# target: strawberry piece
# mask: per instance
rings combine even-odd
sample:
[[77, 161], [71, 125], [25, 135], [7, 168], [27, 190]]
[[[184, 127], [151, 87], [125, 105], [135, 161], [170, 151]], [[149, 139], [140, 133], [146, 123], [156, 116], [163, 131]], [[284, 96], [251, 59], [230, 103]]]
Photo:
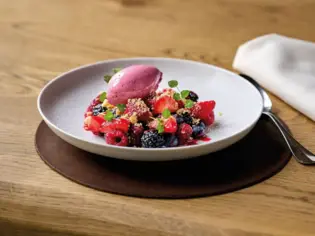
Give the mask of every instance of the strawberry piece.
[[92, 131], [95, 134], [99, 132], [99, 129], [104, 121], [104, 118], [96, 116], [87, 116], [84, 121], [84, 129], [88, 131]]
[[214, 116], [213, 109], [214, 109], [216, 104], [215, 101], [211, 100], [212, 101], [205, 101], [196, 103], [191, 109], [191, 112], [192, 116], [201, 119], [207, 125], [209, 126], [210, 125], [214, 122]]
[[89, 112], [85, 112], [84, 117], [85, 118], [89, 116], [92, 116], [94, 114], [92, 112], [88, 111]]
[[119, 119], [115, 119], [109, 122], [108, 121], [103, 123], [101, 127], [99, 128], [99, 132], [103, 133], [107, 133], [112, 131], [119, 130], [123, 132], [127, 133], [129, 128], [130, 122], [130, 121], [126, 119], [121, 118]]
[[130, 115], [128, 116], [132, 116], [135, 112], [136, 113], [137, 119], [140, 121], [147, 121], [151, 116], [152, 118], [152, 113], [151, 113], [149, 108], [142, 99], [129, 99], [126, 105], [126, 109], [124, 113]]
[[166, 109], [170, 110], [170, 112], [174, 112], [178, 110], [178, 102], [177, 104], [176, 100], [169, 96], [163, 96], [156, 100], [156, 101], [154, 105], [154, 109], [153, 109], [155, 114], [160, 114]]
[[156, 129], [158, 124], [158, 122], [156, 119], [148, 123], [148, 127], [151, 129]]
[[167, 133], [175, 133], [177, 130], [177, 124], [176, 119], [172, 116], [171, 116], [166, 120], [164, 122], [164, 132]]

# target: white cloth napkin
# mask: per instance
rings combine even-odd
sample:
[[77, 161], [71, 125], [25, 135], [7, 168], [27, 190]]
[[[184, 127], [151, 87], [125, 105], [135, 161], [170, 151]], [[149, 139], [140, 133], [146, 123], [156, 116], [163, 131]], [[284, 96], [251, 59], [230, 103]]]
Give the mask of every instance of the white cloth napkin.
[[276, 34], [268, 34], [249, 41], [240, 46], [236, 53], [233, 64], [233, 68], [244, 74], [250, 76], [272, 93], [308, 117], [315, 121], [315, 43], [305, 41], [291, 38]]

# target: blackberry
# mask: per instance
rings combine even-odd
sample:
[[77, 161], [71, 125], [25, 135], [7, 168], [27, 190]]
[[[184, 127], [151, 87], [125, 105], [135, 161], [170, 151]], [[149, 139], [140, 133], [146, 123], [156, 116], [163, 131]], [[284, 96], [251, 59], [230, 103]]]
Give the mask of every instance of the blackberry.
[[154, 130], [147, 130], [149, 131], [145, 131], [141, 138], [141, 141], [142, 147], [149, 148], [156, 148], [161, 147], [165, 144], [165, 140], [163, 136], [156, 131]]
[[97, 116], [98, 114], [106, 111], [106, 108], [101, 106], [103, 105], [102, 104], [98, 104], [94, 106], [92, 110], [94, 116]]
[[188, 97], [187, 98], [195, 102], [197, 102], [199, 98], [198, 96], [195, 92], [191, 91], [190, 90]]
[[165, 138], [165, 145], [164, 143], [163, 147], [174, 147], [178, 146], [179, 142], [178, 138], [174, 135], [166, 135]]
[[195, 125], [192, 126], [192, 130], [193, 130], [192, 136], [195, 138], [202, 137], [205, 135], [205, 128], [206, 128], [205, 124], [201, 121], [199, 124]]

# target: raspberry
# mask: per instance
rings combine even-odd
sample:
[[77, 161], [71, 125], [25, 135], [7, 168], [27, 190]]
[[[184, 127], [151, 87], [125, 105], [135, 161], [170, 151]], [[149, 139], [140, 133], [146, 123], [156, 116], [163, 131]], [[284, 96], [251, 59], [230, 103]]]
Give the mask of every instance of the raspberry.
[[214, 123], [215, 117], [213, 110], [212, 112], [210, 112], [209, 116], [205, 119], [204, 120], [205, 124], [209, 126]]
[[108, 121], [103, 123], [99, 130], [99, 131], [103, 133], [107, 133], [112, 131], [119, 130], [124, 132], [127, 133], [129, 128], [130, 123], [129, 120], [121, 118], [119, 119], [115, 119], [109, 122]]
[[114, 130], [116, 131], [111, 131], [107, 133], [106, 132], [105, 139], [107, 144], [118, 146], [127, 146], [128, 144], [128, 138], [126, 134], [119, 130]]
[[213, 109], [214, 109], [216, 104], [215, 101], [212, 100], [210, 101], [199, 102], [194, 105], [191, 110], [192, 114], [192, 116], [201, 119], [206, 125], [210, 125], [213, 123], [214, 119]]
[[126, 105], [126, 109], [124, 113], [130, 115], [128, 116], [132, 116], [135, 112], [139, 121], [147, 121], [152, 115], [149, 108], [142, 99], [129, 99]]
[[180, 144], [184, 144], [191, 136], [193, 132], [192, 127], [189, 125], [185, 123], [182, 123], [179, 127], [177, 134], [179, 138], [180, 142]]
[[141, 137], [144, 131], [144, 129], [142, 125], [132, 125], [130, 129], [130, 145], [133, 146], [140, 147], [141, 145]]

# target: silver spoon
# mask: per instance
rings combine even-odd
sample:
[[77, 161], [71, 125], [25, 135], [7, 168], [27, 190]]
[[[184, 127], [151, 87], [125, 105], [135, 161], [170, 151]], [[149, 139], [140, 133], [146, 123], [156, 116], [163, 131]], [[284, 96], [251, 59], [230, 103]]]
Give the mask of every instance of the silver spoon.
[[260, 93], [263, 99], [263, 114], [268, 116], [273, 122], [279, 130], [281, 133], [287, 144], [293, 155], [298, 162], [302, 164], [308, 165], [315, 164], [315, 155], [308, 150], [304, 147], [296, 140], [295, 139], [284, 125], [280, 119], [273, 113], [272, 112], [272, 104], [271, 100], [268, 95], [265, 91], [258, 83], [248, 76], [242, 74], [240, 75], [256, 87]]

